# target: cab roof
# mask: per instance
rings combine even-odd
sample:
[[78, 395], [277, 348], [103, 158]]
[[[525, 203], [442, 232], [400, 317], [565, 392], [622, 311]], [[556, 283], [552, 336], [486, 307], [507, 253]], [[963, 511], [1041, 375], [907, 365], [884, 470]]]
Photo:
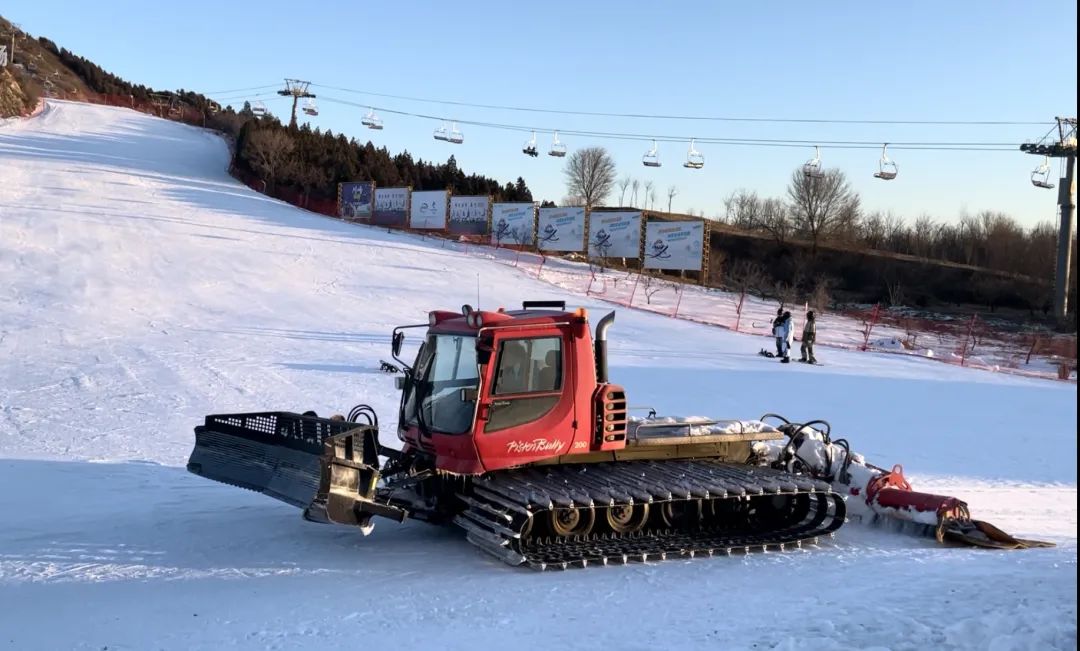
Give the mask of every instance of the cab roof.
[[467, 334], [474, 335], [482, 327], [497, 327], [501, 325], [513, 325], [517, 327], [535, 325], [539, 326], [568, 324], [578, 319], [587, 319], [587, 314], [583, 308], [572, 311], [544, 306], [539, 308], [528, 307], [515, 310], [507, 310], [500, 308], [495, 311], [475, 310], [466, 315], [460, 312], [436, 311], [430, 313], [431, 321], [429, 332], [436, 334]]

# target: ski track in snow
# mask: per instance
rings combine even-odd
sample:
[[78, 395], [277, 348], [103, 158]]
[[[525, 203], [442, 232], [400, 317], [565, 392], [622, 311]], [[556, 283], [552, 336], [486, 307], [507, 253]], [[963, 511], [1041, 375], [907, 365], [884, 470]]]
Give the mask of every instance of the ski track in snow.
[[427, 310], [476, 303], [476, 273], [484, 307], [517, 305], [524, 298], [564, 298], [599, 315], [611, 307], [528, 277], [523, 271], [444, 248], [440, 242], [323, 219], [254, 193], [228, 177], [226, 145], [214, 134], [120, 109], [52, 101], [37, 118], [0, 123], [0, 604], [0, 644], [13, 649], [331, 649], [395, 643], [403, 647], [524, 646], [539, 642], [571, 648], [664, 649], [1067, 649], [1076, 647], [1076, 386], [986, 373], [910, 358], [829, 350], [828, 367], [780, 366], [756, 355], [764, 339], [620, 308], [613, 333], [611, 375], [628, 389], [632, 404], [655, 406], [661, 414], [755, 417], [770, 410], [798, 419], [823, 417], [873, 463], [903, 463], [916, 488], [966, 498], [975, 515], [1018, 535], [1053, 540], [1058, 548], [1006, 553], [959, 549], [850, 524], [820, 546], [789, 552], [544, 573], [512, 569], [473, 549], [456, 530], [379, 522], [373, 535], [304, 522], [297, 511], [267, 498], [200, 479], [182, 469], [197, 425], [206, 413], [273, 409], [343, 411], [360, 400], [374, 405], [392, 439], [398, 402], [391, 377], [377, 371], [395, 324], [424, 322]]

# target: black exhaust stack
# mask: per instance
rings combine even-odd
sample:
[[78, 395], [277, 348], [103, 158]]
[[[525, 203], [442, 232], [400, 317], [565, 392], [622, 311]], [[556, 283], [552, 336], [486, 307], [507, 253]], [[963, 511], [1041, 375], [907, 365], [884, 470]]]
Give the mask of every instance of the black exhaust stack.
[[608, 381], [608, 365], [607, 332], [608, 328], [613, 324], [616, 312], [612, 311], [601, 319], [597, 324], [594, 342], [594, 349], [597, 378], [598, 383], [604, 383]]

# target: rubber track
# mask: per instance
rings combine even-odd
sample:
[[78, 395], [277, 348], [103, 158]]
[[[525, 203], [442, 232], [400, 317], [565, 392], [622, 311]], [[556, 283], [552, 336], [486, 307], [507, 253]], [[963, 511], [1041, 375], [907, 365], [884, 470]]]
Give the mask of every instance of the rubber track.
[[[524, 564], [539, 569], [665, 559], [671, 555], [688, 557], [796, 547], [830, 535], [846, 521], [843, 498], [824, 482], [772, 469], [722, 463], [708, 460], [642, 461], [527, 468], [500, 472], [474, 482], [469, 494], [461, 496], [467, 507], [454, 521], [467, 531], [470, 542], [512, 565]], [[598, 533], [567, 537], [534, 535], [537, 522], [546, 518], [552, 509], [575, 507], [604, 507], [650, 503], [650, 524], [665, 502], [700, 500], [727, 517], [687, 528], [650, 527], [635, 533]], [[787, 496], [801, 504], [791, 519], [764, 527], [734, 514], [739, 504], [747, 504], [778, 495]], [[596, 511], [596, 530], [605, 519], [602, 511]]]

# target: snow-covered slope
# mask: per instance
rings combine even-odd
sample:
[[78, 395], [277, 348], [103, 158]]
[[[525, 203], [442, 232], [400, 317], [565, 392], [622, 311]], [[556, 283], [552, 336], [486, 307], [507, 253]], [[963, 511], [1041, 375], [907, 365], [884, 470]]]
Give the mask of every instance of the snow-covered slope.
[[397, 401], [391, 378], [378, 372], [393, 325], [425, 321], [427, 309], [478, 303], [488, 307], [517, 305], [523, 298], [564, 298], [600, 314], [608, 307], [528, 277], [523, 271], [447, 248], [440, 242], [350, 225], [300, 211], [250, 191], [227, 177], [227, 146], [213, 134], [120, 109], [54, 102], [37, 118], [0, 125], [0, 621], [0, 640], [17, 649], [312, 648], [519, 646], [541, 644], [573, 648], [1076, 648], [1076, 385], [1014, 378], [893, 356], [830, 351], [828, 367], [784, 366], [755, 355], [763, 340], [647, 313], [620, 310], [612, 336], [612, 374], [638, 403], [669, 413], [749, 418], [773, 410], [802, 419], [824, 417], [873, 462], [902, 462], [918, 487], [965, 497], [977, 515], [1019, 535], [1055, 540], [1057, 549], [1005, 553], [937, 548], [930, 542], [849, 526], [818, 547], [796, 552], [540, 574], [510, 569], [472, 549], [456, 531], [379, 522], [373, 535], [302, 522], [297, 511], [263, 497], [202, 480], [183, 471], [194, 427], [206, 413], [275, 408], [333, 413], [361, 400], [375, 405], [391, 433]]

